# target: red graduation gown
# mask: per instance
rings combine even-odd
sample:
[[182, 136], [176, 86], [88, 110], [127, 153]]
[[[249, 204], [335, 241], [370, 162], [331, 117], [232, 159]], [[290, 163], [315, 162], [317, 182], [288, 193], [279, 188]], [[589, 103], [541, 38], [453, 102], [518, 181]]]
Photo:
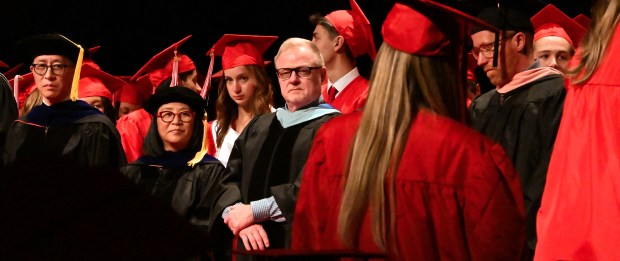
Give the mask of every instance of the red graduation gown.
[[542, 201], [537, 218], [537, 229], [539, 240], [534, 260], [620, 260], [620, 180], [620, 114], [616, 112], [620, 104], [620, 60], [620, 27], [617, 27], [615, 33], [610, 42], [605, 56], [595, 72], [587, 83], [582, 86], [568, 85], [564, 110], [550, 163]]
[[[524, 246], [525, 236], [523, 199], [518, 175], [501, 146], [492, 142], [477, 132], [451, 120], [422, 110], [413, 122], [397, 174], [395, 195], [397, 207], [394, 213], [397, 217], [397, 244], [401, 252], [394, 260], [518, 260]], [[324, 125], [317, 134], [305, 168], [297, 203], [293, 227], [292, 248], [297, 249], [327, 250], [343, 247], [337, 235], [337, 220], [343, 184], [342, 174], [349, 148], [359, 124], [362, 112], [356, 112], [332, 120]], [[379, 252], [372, 238], [370, 217], [366, 215], [359, 237], [360, 251]]]
[[151, 123], [151, 116], [145, 109], [139, 109], [128, 114], [118, 119], [116, 126], [120, 134], [122, 147], [123, 147], [128, 162], [130, 163], [136, 160], [143, 155], [142, 145]]
[[[360, 109], [364, 107], [368, 94], [368, 80], [361, 75], [357, 77], [338, 94], [335, 99], [330, 105], [339, 110], [343, 114], [347, 114]], [[328, 97], [327, 88], [323, 88], [322, 93], [323, 97]]]

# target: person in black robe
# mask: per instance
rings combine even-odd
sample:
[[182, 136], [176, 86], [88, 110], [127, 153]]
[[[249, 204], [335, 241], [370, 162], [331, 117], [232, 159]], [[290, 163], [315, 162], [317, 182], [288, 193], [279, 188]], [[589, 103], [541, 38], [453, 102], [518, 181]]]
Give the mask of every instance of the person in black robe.
[[[472, 53], [496, 88], [485, 93], [474, 100], [469, 108], [473, 127], [502, 145], [511, 159], [520, 176], [523, 189], [526, 217], [526, 256], [531, 259], [536, 243], [536, 216], [541, 201], [551, 154], [559, 126], [566, 94], [563, 76], [558, 70], [548, 67], [543, 67], [534, 59], [532, 45], [534, 29], [528, 17], [514, 9], [492, 7], [482, 11], [478, 18], [502, 30], [497, 37], [494, 32], [473, 28], [472, 37], [474, 46]], [[497, 58], [497, 65], [493, 64], [493, 58]]]
[[18, 42], [18, 46], [27, 58], [38, 90], [42, 96], [43, 104], [37, 106], [30, 112], [12, 123], [8, 131], [4, 151], [4, 164], [8, 166], [16, 164], [25, 164], [37, 157], [49, 157], [66, 159], [78, 165], [86, 167], [94, 167], [109, 166], [119, 168], [126, 164], [125, 156], [120, 143], [120, 137], [113, 123], [102, 113], [85, 102], [77, 100], [77, 80], [73, 79], [80, 76], [76, 68], [81, 68], [81, 62], [84, 55], [83, 49], [60, 34], [43, 34], [29, 37]]
[[[18, 110], [16, 102], [10, 85], [8, 80], [5, 75], [0, 73], [0, 150], [4, 149], [5, 138], [8, 130], [11, 124], [18, 116]], [[0, 153], [0, 162], [3, 162], [3, 155], [4, 154]]]
[[201, 116], [204, 112], [205, 104], [201, 96], [189, 89], [180, 86], [176, 87], [158, 89], [148, 102], [145, 108], [154, 118], [146, 135], [143, 147], [145, 154], [133, 162], [122, 168], [121, 172], [145, 190], [151, 193], [153, 197], [170, 206], [179, 214], [201, 230], [206, 240], [211, 209], [214, 202], [224, 171], [224, 166], [216, 159], [206, 154], [194, 164], [188, 164], [201, 148], [204, 129]]
[[[246, 127], [237, 139], [230, 156], [223, 181], [223, 187], [213, 213], [213, 228], [210, 235], [221, 238], [222, 233], [230, 235], [230, 232], [221, 231], [226, 228], [225, 223], [232, 232], [240, 238], [238, 245], [239, 249], [285, 248], [290, 246], [290, 232], [300, 178], [311, 147], [313, 138], [319, 127], [332, 117], [339, 115], [338, 111], [326, 104], [318, 104], [321, 93], [321, 84], [326, 76], [326, 70], [318, 48], [310, 41], [298, 38], [292, 38], [285, 41], [280, 48], [275, 58], [275, 63], [281, 91], [286, 103], [285, 107], [277, 109], [276, 112], [255, 117]], [[260, 257], [238, 255], [236, 260], [257, 259]]]

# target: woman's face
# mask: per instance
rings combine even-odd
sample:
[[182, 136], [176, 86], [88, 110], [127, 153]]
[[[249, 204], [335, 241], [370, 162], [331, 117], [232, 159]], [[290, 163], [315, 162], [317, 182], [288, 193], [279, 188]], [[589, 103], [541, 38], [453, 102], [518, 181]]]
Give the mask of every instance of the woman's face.
[[157, 126], [158, 132], [163, 142], [164, 148], [167, 151], [178, 151], [187, 148], [192, 137], [193, 133], [195, 112], [186, 104], [177, 102], [172, 102], [160, 106], [157, 113]]
[[226, 85], [227, 90], [230, 97], [240, 107], [249, 108], [254, 97], [255, 92], [257, 87], [257, 81], [254, 75], [252, 75], [246, 66], [239, 66], [225, 70], [224, 71], [224, 78]]

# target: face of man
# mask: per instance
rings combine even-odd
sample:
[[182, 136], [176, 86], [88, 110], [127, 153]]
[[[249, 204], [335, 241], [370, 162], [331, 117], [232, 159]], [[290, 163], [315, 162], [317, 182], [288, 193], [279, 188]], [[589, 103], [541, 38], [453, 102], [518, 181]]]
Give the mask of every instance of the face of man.
[[[498, 53], [498, 63], [496, 67], [493, 67], [493, 48], [495, 40], [495, 33], [488, 31], [481, 31], [472, 35], [473, 47], [474, 51], [479, 50], [477, 65], [483, 68], [485, 72], [492, 84], [499, 88], [510, 82], [515, 74], [519, 72], [517, 67], [520, 53], [516, 45], [517, 43], [515, 39], [516, 35], [509, 35], [505, 38], [500, 37], [500, 41]], [[525, 37], [522, 33], [519, 33], [520, 36]]]
[[335, 50], [334, 45], [337, 37], [331, 37], [329, 32], [324, 26], [320, 25], [316, 25], [315, 29], [312, 36], [312, 41], [319, 49], [322, 55], [326, 65], [330, 64], [335, 54]]
[[567, 40], [563, 38], [555, 36], [547, 36], [539, 39], [534, 42], [534, 54], [535, 58], [539, 61], [542, 66], [546, 66], [554, 68], [559, 70], [564, 73], [566, 73], [568, 69], [568, 65], [572, 57], [573, 48]]
[[64, 56], [58, 55], [39, 55], [33, 61], [34, 65], [30, 68], [33, 73], [35, 83], [44, 103], [48, 105], [52, 105], [69, 99], [75, 68], [74, 63]]
[[[279, 73], [288, 70], [293, 70], [288, 79], [284, 79], [280, 75], [278, 79], [282, 95], [287, 105], [288, 110], [293, 112], [306, 106], [318, 100], [321, 94], [321, 83], [326, 74], [326, 68], [320, 66], [318, 57], [309, 46], [294, 46], [282, 51], [275, 61], [275, 66]], [[295, 71], [305, 66], [304, 70], [311, 68], [307, 77]]]

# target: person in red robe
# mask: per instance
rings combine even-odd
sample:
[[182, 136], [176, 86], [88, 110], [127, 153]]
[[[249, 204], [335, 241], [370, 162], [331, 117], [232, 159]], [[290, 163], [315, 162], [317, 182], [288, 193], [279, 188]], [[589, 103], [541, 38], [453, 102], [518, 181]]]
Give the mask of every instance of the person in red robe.
[[294, 250], [308, 249], [316, 251], [351, 249], [367, 252], [385, 252], [391, 260], [520, 260], [525, 242], [525, 214], [519, 177], [502, 147], [464, 124], [466, 115], [464, 76], [459, 74], [464, 63], [459, 61], [466, 28], [479, 21], [466, 14], [431, 1], [417, 1], [407, 5], [396, 3], [383, 24], [384, 42], [379, 51], [371, 77], [369, 97], [364, 110], [335, 118], [327, 122], [317, 133], [302, 177], [292, 229], [292, 246]]
[[356, 57], [368, 54], [373, 61], [376, 54], [376, 50], [370, 23], [355, 0], [350, 0], [351, 10], [340, 10], [334, 11], [324, 16], [314, 15], [309, 18], [316, 25], [313, 35], [312, 40], [320, 49], [326, 64], [328, 80], [322, 88], [322, 96], [324, 100], [342, 113], [346, 114], [363, 108], [368, 94], [368, 80], [360, 74], [356, 64]]
[[567, 95], [559, 128], [547, 175], [547, 180], [537, 218], [537, 229], [539, 241], [536, 249], [535, 260], [620, 260], [620, 221], [620, 121], [620, 114], [613, 111], [620, 105], [620, 81], [617, 77], [620, 73], [620, 27], [617, 22], [620, 17], [620, 1], [599, 1], [593, 8], [593, 24], [571, 64], [573, 65], [567, 85]]

